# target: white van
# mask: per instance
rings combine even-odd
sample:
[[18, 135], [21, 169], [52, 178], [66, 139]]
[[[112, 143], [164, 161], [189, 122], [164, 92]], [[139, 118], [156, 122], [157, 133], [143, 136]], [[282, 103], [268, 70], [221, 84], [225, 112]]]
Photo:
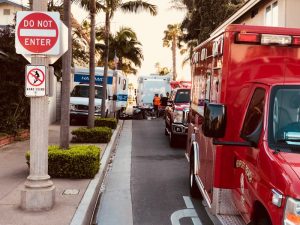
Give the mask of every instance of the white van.
[[[119, 115], [119, 112], [125, 109], [127, 104], [128, 92], [128, 84], [126, 75], [122, 71], [116, 70], [117, 71], [108, 70], [107, 84], [105, 105], [106, 117], [110, 117], [112, 116]], [[70, 99], [70, 120], [71, 122], [77, 119], [82, 118], [87, 118], [88, 114], [89, 94], [89, 68], [75, 68], [73, 82], [72, 86], [73, 86]], [[95, 89], [95, 116], [101, 116], [101, 108], [103, 88], [102, 86], [104, 69], [103, 67], [96, 67], [95, 72], [95, 78], [96, 82]]]
[[142, 108], [151, 108], [153, 105], [153, 99], [155, 94], [166, 96], [167, 91], [169, 94], [171, 91], [170, 80], [171, 82], [171, 75], [166, 75], [162, 76], [158, 75], [150, 75], [146, 76], [140, 76], [138, 79], [137, 100], [137, 107]]
[[153, 113], [153, 99], [155, 94], [161, 95], [165, 97], [167, 92], [170, 93], [171, 91], [171, 84], [170, 86], [171, 79], [171, 75], [166, 75], [162, 76], [158, 75], [148, 75], [144, 76], [140, 76], [138, 79], [138, 86], [136, 100], [136, 106], [134, 107], [133, 116], [134, 119], [138, 119], [147, 118], [147, 117], [152, 115]]

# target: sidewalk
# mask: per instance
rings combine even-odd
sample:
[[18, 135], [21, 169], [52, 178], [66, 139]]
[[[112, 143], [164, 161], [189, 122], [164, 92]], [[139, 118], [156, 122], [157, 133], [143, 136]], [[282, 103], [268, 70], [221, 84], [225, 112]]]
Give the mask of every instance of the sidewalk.
[[108, 174], [107, 179], [104, 183], [104, 191], [101, 196], [101, 199], [96, 218], [96, 224], [101, 225], [133, 225], [131, 191], [130, 187], [131, 167], [132, 138], [132, 120], [125, 120], [122, 131], [116, 147], [116, 153], [113, 162], [112, 167], [108, 170]]
[[[123, 121], [120, 121], [114, 133], [110, 143], [106, 144], [95, 144], [102, 149], [101, 167], [99, 172], [94, 179], [52, 179], [56, 189], [56, 200], [55, 205], [52, 210], [45, 212], [28, 212], [24, 211], [19, 208], [20, 202], [20, 191], [23, 187], [26, 179], [29, 174], [29, 170], [25, 160], [25, 152], [29, 150], [29, 140], [21, 142], [16, 142], [0, 148], [0, 225], [67, 225], [72, 224], [81, 225], [86, 224], [88, 217], [91, 212], [91, 206], [90, 201], [96, 201], [97, 193], [103, 177], [105, 169], [109, 161], [111, 151], [113, 150], [115, 140], [116, 140], [121, 129]], [[51, 125], [49, 128], [49, 145], [59, 144], [59, 125]], [[78, 127], [72, 126], [70, 130]]]

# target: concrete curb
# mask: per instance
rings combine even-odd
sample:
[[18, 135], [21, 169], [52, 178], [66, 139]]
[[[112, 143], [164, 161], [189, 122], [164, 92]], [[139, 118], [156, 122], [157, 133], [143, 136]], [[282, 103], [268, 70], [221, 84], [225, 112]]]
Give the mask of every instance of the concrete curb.
[[101, 164], [99, 172], [96, 175], [90, 182], [74, 215], [71, 221], [70, 225], [89, 225], [97, 199], [100, 190], [100, 186], [104, 178], [105, 173], [109, 162], [112, 151], [116, 143], [117, 137], [118, 137], [124, 122], [120, 120], [117, 127], [112, 136], [111, 140], [105, 149], [105, 151], [101, 159]]

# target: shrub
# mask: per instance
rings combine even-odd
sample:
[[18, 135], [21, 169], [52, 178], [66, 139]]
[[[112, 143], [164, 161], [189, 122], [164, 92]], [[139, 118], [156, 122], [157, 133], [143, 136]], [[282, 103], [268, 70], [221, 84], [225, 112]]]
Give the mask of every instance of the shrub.
[[[66, 150], [60, 149], [59, 146], [49, 146], [48, 151], [48, 172], [51, 177], [58, 178], [93, 178], [99, 170], [100, 164], [100, 153], [101, 149], [95, 146], [91, 145], [87, 146], [75, 145]], [[26, 155], [27, 164], [29, 165], [30, 159], [30, 152], [27, 152]]]
[[117, 125], [117, 120], [114, 118], [104, 118], [99, 117], [95, 118], [95, 127], [108, 127], [112, 129], [116, 129]]
[[81, 143], [107, 143], [110, 141], [112, 134], [112, 129], [108, 127], [96, 127], [94, 128], [79, 128], [72, 131], [72, 135], [74, 135], [72, 139], [72, 142]]
[[9, 136], [9, 134], [0, 132], [0, 139], [1, 137], [5, 137]]
[[29, 128], [30, 119], [30, 98], [25, 97], [24, 92], [24, 87], [25, 81], [24, 77], [25, 69], [25, 65], [29, 63], [20, 55], [16, 54], [15, 45], [15, 36], [14, 27], [8, 26], [5, 28], [0, 30], [0, 47], [1, 51], [6, 55], [0, 54], [0, 99], [0, 132], [4, 132], [15, 136], [17, 130], [21, 128]]

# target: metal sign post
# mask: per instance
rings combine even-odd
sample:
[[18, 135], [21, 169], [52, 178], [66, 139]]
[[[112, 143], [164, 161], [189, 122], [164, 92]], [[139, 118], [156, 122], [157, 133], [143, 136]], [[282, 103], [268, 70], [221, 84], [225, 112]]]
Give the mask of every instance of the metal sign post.
[[[43, 96], [35, 95], [39, 97], [31, 97], [30, 134], [30, 174], [27, 178], [24, 189], [21, 192], [21, 208], [25, 210], [38, 211], [50, 210], [53, 206], [55, 201], [55, 187], [48, 174], [48, 125], [49, 121], [48, 108], [48, 96]], [[28, 85], [34, 89], [38, 86], [45, 85], [49, 71], [48, 69], [49, 61], [48, 55], [32, 55], [31, 60], [32, 64], [26, 75]], [[47, 11], [47, 0], [33, 0], [33, 10], [38, 11]], [[32, 33], [22, 31], [23, 37]], [[26, 43], [33, 43], [33, 41], [26, 42], [24, 39], [24, 45], [27, 46]], [[52, 51], [47, 48], [46, 49], [42, 49], [42, 51]], [[51, 22], [51, 27], [49, 29], [54, 29]], [[40, 29], [34, 26], [33, 29]], [[36, 89], [33, 93], [38, 93]], [[28, 25], [26, 21], [24, 25]], [[45, 67], [45, 70], [41, 69]], [[46, 31], [45, 35], [47, 35]]]

